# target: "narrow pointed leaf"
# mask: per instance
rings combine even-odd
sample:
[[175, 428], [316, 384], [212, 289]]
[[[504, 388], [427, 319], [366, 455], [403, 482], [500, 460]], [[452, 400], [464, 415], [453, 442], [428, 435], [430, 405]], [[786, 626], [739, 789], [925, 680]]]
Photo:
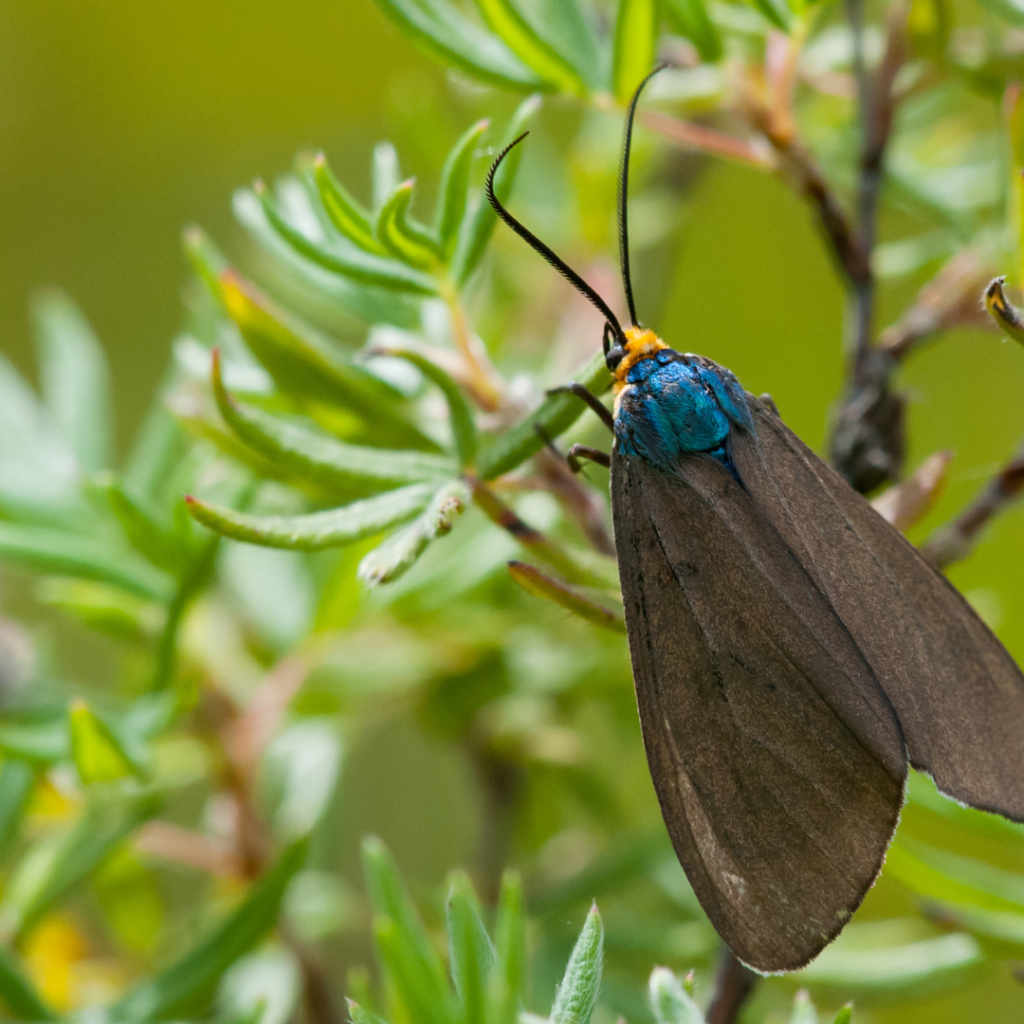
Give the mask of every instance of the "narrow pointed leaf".
[[818, 1014], [815, 1006], [806, 990], [801, 989], [796, 994], [791, 1015], [788, 1024], [818, 1024]]
[[230, 263], [222, 252], [203, 230], [196, 225], [191, 225], [183, 232], [183, 249], [194, 271], [212, 293], [217, 294], [217, 282], [221, 274], [230, 268]]
[[145, 1020], [164, 1019], [190, 1013], [201, 1013], [207, 1008], [221, 978], [229, 967], [258, 943], [276, 922], [284, 894], [289, 882], [305, 861], [309, 839], [302, 839], [287, 847], [272, 866], [252, 887], [241, 904], [217, 927], [177, 961], [128, 992], [113, 1008], [114, 1020]]
[[401, 178], [400, 168], [397, 150], [391, 142], [385, 141], [376, 144], [373, 151], [371, 165], [373, 208], [377, 213], [399, 185]]
[[455, 517], [465, 509], [469, 499], [468, 487], [460, 481], [451, 481], [443, 486], [434, 496], [427, 508], [411, 523], [399, 530], [366, 556], [358, 567], [358, 577], [372, 587], [394, 581], [412, 566], [433, 540], [450, 532]]
[[510, 0], [476, 0], [478, 8], [489, 26], [521, 60], [536, 72], [539, 78], [556, 90], [579, 96], [585, 95], [587, 90], [579, 74], [557, 51], [538, 35]]
[[174, 537], [157, 522], [155, 516], [128, 493], [119, 481], [111, 478], [99, 484], [126, 538], [133, 548], [156, 566], [169, 572], [176, 573], [182, 570], [187, 554]]
[[6, 758], [0, 764], [0, 852], [6, 853], [9, 845], [16, 835], [27, 805], [35, 779], [35, 773], [24, 761]]
[[[476, 268], [486, 249], [497, 222], [497, 216], [486, 200], [482, 190], [475, 196], [471, 209], [463, 219], [451, 271], [453, 280], [459, 288], [463, 287]], [[508, 202], [521, 157], [522, 147], [517, 147], [504, 160], [494, 179], [495, 194], [502, 203]], [[527, 123], [540, 106], [541, 100], [539, 96], [530, 96], [520, 104], [512, 118], [499, 145], [502, 149], [520, 135]]]
[[1024, 912], [1024, 875], [997, 868], [980, 860], [956, 854], [904, 837], [891, 846], [886, 862], [886, 874], [898, 879], [919, 895], [940, 900], [953, 905], [972, 906], [987, 910]]
[[346, 999], [351, 1024], [388, 1024], [388, 1022], [352, 999]]
[[374, 0], [377, 4], [412, 40], [446, 64], [451, 64], [490, 83], [521, 90], [533, 90], [542, 86], [541, 79], [498, 39], [470, 22], [447, 0], [431, 0], [421, 3], [416, 0]]
[[496, 953], [482, 921], [480, 909], [468, 877], [460, 872], [453, 880], [446, 907], [446, 918], [450, 968], [456, 991], [462, 1003], [464, 1024], [486, 1024], [487, 992]]
[[480, 120], [464, 133], [449, 154], [442, 172], [434, 228], [446, 255], [450, 257], [454, 251], [458, 236], [458, 231], [466, 210], [468, 195], [470, 171], [480, 137], [490, 124], [488, 120]]
[[649, 996], [651, 1005], [657, 1024], [704, 1024], [704, 1017], [699, 1008], [673, 973], [666, 968], [658, 967], [653, 970], [649, 980]]
[[838, 1012], [833, 1020], [833, 1024], [851, 1024], [853, 1013], [853, 1003], [846, 1003]]
[[562, 980], [558, 987], [550, 1017], [551, 1024], [589, 1024], [596, 1002], [600, 986], [603, 956], [603, 927], [596, 905], [593, 905], [571, 955]]
[[525, 949], [525, 926], [521, 880], [517, 874], [507, 871], [502, 880], [495, 930], [495, 960], [488, 991], [488, 1003], [487, 1024], [515, 1024], [520, 1010], [526, 958]]
[[314, 178], [321, 202], [330, 220], [338, 230], [355, 244], [368, 252], [383, 256], [388, 252], [375, 236], [369, 214], [352, 197], [332, 172], [323, 154], [319, 154], [314, 163]]
[[793, 17], [790, 8], [786, 5], [785, 0], [749, 0], [753, 7], [760, 12], [771, 25], [787, 33], [791, 30], [793, 23]]
[[799, 979], [813, 985], [828, 986], [848, 993], [851, 989], [869, 993], [923, 993], [961, 982], [971, 972], [983, 964], [985, 957], [977, 941], [965, 933], [954, 933], [938, 937], [894, 946], [883, 946], [867, 949], [853, 949], [838, 943], [830, 946], [809, 966], [800, 972]]
[[641, 81], [653, 69], [658, 25], [658, 9], [657, 0], [619, 0], [615, 28], [612, 80], [614, 96], [623, 104], [627, 104]]
[[205, 502], [190, 496], [186, 498], [187, 510], [198, 521], [209, 528], [232, 539], [265, 546], [308, 551], [349, 544], [400, 525], [418, 515], [427, 505], [436, 490], [432, 484], [416, 484], [336, 509], [303, 515], [287, 516], [261, 516], [243, 513]]
[[23, 715], [9, 715], [0, 720], [0, 752], [6, 757], [15, 758], [41, 767], [51, 765], [66, 758], [70, 751], [70, 739], [66, 714], [47, 710]]
[[0, 998], [16, 1019], [31, 1021], [55, 1021], [59, 1019], [57, 1012], [46, 1003], [33, 984], [15, 953], [0, 942]]
[[441, 963], [409, 898], [390, 852], [378, 838], [370, 837], [363, 842], [363, 861], [370, 901], [375, 915], [375, 936], [390, 982], [412, 1019], [428, 1024], [449, 1024], [454, 1018], [451, 995]]
[[462, 468], [470, 468], [475, 464], [477, 452], [477, 434], [472, 412], [454, 380], [442, 369], [415, 350], [388, 345], [375, 347], [374, 353], [403, 359], [413, 364], [433, 383], [441, 390], [448, 406], [451, 428], [457, 456]]
[[304, 400], [317, 399], [351, 409], [373, 425], [375, 435], [382, 444], [421, 448], [433, 446], [399, 411], [400, 396], [394, 389], [332, 348], [318, 335], [288, 315], [233, 270], [220, 276], [220, 294], [228, 313], [240, 329], [249, 348], [282, 389]]
[[408, 213], [416, 179], [409, 179], [398, 186], [389, 196], [380, 209], [376, 227], [377, 236], [389, 252], [402, 262], [426, 271], [431, 271], [440, 266], [445, 257], [443, 247], [427, 231], [413, 222]]
[[84, 701], [78, 700], [72, 702], [69, 712], [72, 757], [82, 783], [86, 785], [97, 782], [108, 782], [124, 778], [131, 775], [141, 775], [141, 769], [127, 752], [120, 740], [107, 724], [94, 714]]
[[449, 458], [428, 453], [357, 446], [340, 441], [327, 434], [275, 416], [230, 396], [223, 385], [220, 356], [215, 351], [212, 374], [213, 391], [221, 414], [238, 437], [271, 463], [279, 464], [289, 472], [326, 488], [344, 491], [363, 489], [375, 491], [452, 475], [456, 468]]
[[[548, 397], [534, 413], [503, 434], [483, 451], [478, 462], [478, 473], [483, 480], [490, 480], [511, 471], [538, 452], [545, 445], [536, 427], [541, 426], [544, 436], [554, 439], [571, 426], [586, 409], [584, 403], [571, 395], [559, 394]], [[611, 379], [602, 354], [597, 354], [573, 375], [573, 380], [582, 383], [594, 394], [603, 394], [611, 388]]]
[[33, 304], [33, 323], [40, 368], [41, 391], [51, 415], [62, 431], [81, 466], [87, 470], [94, 471], [109, 467], [113, 454], [113, 428], [109, 373], [105, 354], [91, 327], [77, 307], [64, 293], [55, 290], [42, 293]]
[[965, 807], [940, 793], [932, 780], [925, 775], [911, 771], [908, 777], [908, 803], [950, 820], [959, 830], [998, 840], [1017, 846], [1024, 845], [1024, 824], [1013, 822], [1001, 816]]
[[21, 565], [36, 571], [92, 579], [113, 584], [140, 596], [162, 601], [168, 593], [170, 581], [165, 575], [134, 556], [128, 555], [104, 542], [51, 529], [0, 522], [0, 561]]
[[576, 615], [594, 624], [618, 633], [625, 633], [625, 623], [621, 615], [591, 600], [567, 584], [548, 576], [529, 564], [513, 561], [508, 563], [509, 574], [520, 587], [534, 596], [554, 602]]
[[364, 285], [417, 295], [426, 296], [437, 294], [437, 286], [431, 277], [396, 260], [384, 258], [355, 248], [344, 250], [339, 247], [328, 248], [325, 244], [310, 238], [286, 220], [263, 189], [257, 189], [255, 194], [271, 227], [300, 255], [332, 273], [340, 274]]
[[271, 224], [259, 199], [251, 189], [240, 189], [233, 194], [233, 208], [236, 218], [261, 248], [273, 256], [277, 271], [294, 292], [314, 308], [321, 308], [335, 315], [340, 311], [367, 324], [384, 323], [408, 329], [420, 326], [419, 297], [411, 293], [368, 287], [351, 278], [325, 268], [298, 252]]
[[703, 61], [714, 62], [721, 59], [724, 52], [721, 34], [709, 16], [704, 0], [665, 0], [667, 10], [672, 21], [681, 33], [695, 45]]
[[598, 30], [591, 5], [579, 2], [553, 3], [532, 3], [527, 7], [519, 0], [512, 0], [540, 38], [577, 72], [590, 93], [608, 92], [608, 68], [610, 64], [610, 52], [606, 52], [605, 40]]
[[151, 793], [132, 797], [94, 803], [68, 830], [33, 845], [18, 864], [0, 902], [0, 933], [11, 938], [21, 935], [59, 900], [89, 874], [146, 819], [156, 814], [162, 804], [160, 797]]

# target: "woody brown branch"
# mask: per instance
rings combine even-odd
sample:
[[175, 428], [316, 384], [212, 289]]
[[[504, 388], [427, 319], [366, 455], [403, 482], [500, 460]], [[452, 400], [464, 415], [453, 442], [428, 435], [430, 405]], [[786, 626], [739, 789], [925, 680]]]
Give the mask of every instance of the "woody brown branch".
[[955, 519], [937, 530], [922, 546], [921, 553], [937, 567], [944, 568], [966, 557], [973, 549], [984, 527], [1009, 504], [1019, 498], [1024, 490], [1024, 443], [968, 507]]

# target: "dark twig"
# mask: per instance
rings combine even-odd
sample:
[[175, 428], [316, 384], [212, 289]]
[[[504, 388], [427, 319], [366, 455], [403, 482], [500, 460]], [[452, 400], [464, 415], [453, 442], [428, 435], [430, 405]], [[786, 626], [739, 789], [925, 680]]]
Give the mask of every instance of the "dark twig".
[[939, 528], [922, 546], [921, 553], [940, 569], [966, 557], [971, 552], [984, 526], [1009, 504], [1021, 496], [1024, 486], [1024, 445], [1020, 446], [1013, 456], [967, 508], [951, 522]]
[[731, 951], [726, 950], [719, 968], [714, 998], [706, 1016], [706, 1024], [732, 1024], [738, 1019], [738, 1015], [743, 1005], [753, 990], [758, 980], [758, 975], [742, 964]]
[[[978, 293], [993, 274], [991, 256], [977, 248], [969, 247], [959, 252], [942, 267], [933, 279], [920, 290], [914, 302], [898, 321], [883, 331], [876, 344], [898, 362], [903, 360], [919, 345], [939, 332], [961, 324], [984, 326], [989, 324], [977, 301]], [[987, 297], [996, 281], [985, 291]]]

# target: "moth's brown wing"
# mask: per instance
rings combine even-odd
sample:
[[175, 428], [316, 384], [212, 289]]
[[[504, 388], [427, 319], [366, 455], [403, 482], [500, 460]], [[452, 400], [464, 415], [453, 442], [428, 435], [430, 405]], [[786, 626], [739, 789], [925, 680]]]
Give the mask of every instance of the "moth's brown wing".
[[907, 741], [911, 764], [931, 774], [941, 791], [963, 802], [1024, 821], [1024, 675], [1003, 647], [953, 586], [829, 467], [814, 455], [773, 413], [749, 395], [757, 437], [734, 430], [733, 455], [743, 483], [834, 606], [863, 653], [893, 705]]
[[905, 771], [905, 746], [894, 715], [873, 674], [823, 595], [728, 471], [709, 457], [686, 458], [675, 476], [612, 453], [613, 513], [627, 624], [643, 736], [654, 783], [673, 844], [700, 902], [724, 940], [744, 962], [765, 973], [804, 966], [836, 935], [875, 879], [899, 815]]

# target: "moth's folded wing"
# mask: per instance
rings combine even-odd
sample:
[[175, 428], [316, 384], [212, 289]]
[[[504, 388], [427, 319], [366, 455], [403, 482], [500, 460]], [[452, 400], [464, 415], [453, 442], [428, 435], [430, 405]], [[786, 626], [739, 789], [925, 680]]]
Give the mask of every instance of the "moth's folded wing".
[[734, 456], [741, 479], [833, 604], [871, 666], [894, 707], [907, 741], [911, 764], [930, 773], [942, 791], [970, 805], [1024, 821], [1024, 677], [1017, 665], [956, 589], [829, 467], [814, 455], [772, 412], [750, 397], [758, 437], [736, 433]]
[[743, 961], [763, 972], [797, 969], [807, 963], [836, 935], [876, 877], [898, 818], [905, 772], [905, 748], [894, 714], [867, 665], [822, 594], [727, 470], [706, 456], [685, 460], [676, 478], [640, 462], [612, 456], [613, 507], [627, 623], [644, 742], [665, 821], [677, 853], [706, 912], [726, 942]]

